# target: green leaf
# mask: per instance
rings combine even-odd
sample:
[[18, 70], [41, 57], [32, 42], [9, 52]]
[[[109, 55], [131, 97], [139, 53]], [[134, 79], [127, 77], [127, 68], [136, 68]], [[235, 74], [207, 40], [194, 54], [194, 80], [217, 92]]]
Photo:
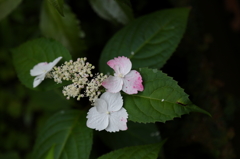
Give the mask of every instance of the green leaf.
[[164, 140], [163, 142], [156, 144], [144, 145], [138, 146], [128, 147], [111, 152], [100, 157], [98, 159], [133, 159], [156, 159], [158, 156], [158, 154], [162, 147], [165, 142]]
[[54, 6], [52, 7], [56, 7], [55, 8], [59, 13], [61, 16], [64, 16], [63, 8], [64, 4], [63, 0], [48, 0], [49, 2], [50, 3]]
[[63, 17], [57, 13], [57, 11], [52, 5], [47, 2], [49, 1], [44, 0], [41, 10], [40, 23], [40, 28], [43, 35], [48, 38], [52, 38], [62, 43], [65, 47], [69, 49], [70, 52], [77, 53], [80, 57], [84, 56], [83, 54], [83, 50], [85, 50], [85, 46], [84, 42], [82, 38], [84, 37], [84, 33], [81, 29], [79, 23], [80, 23], [73, 12], [71, 10], [69, 6], [65, 5], [64, 4], [63, 10], [64, 8], [64, 17]]
[[155, 124], [151, 123], [148, 124], [136, 123], [130, 121], [127, 123], [128, 129], [127, 131], [121, 131], [117, 133], [111, 133], [104, 131], [99, 132], [100, 137], [105, 144], [109, 147], [113, 149], [117, 149], [129, 146], [134, 146], [139, 145], [150, 144], [158, 142], [160, 142], [161, 139], [160, 134]]
[[144, 67], [159, 68], [163, 66], [170, 57], [175, 50], [179, 43], [182, 37], [186, 27], [189, 9], [185, 8], [180, 8], [178, 9], [174, 9], [162, 10], [139, 18], [134, 21], [115, 34], [110, 40], [105, 47], [101, 55], [100, 60], [100, 68], [101, 72], [106, 73], [112, 71], [108, 65], [106, 65], [107, 61], [115, 57], [120, 56], [124, 56], [129, 57], [132, 62], [134, 69]]
[[[13, 62], [18, 76], [21, 82], [27, 87], [33, 89], [33, 81], [35, 77], [31, 76], [30, 74], [30, 70], [37, 64], [41, 62], [51, 62], [58, 57], [62, 56], [63, 57], [59, 63], [64, 63], [62, 62], [71, 60], [71, 56], [67, 49], [64, 47], [58, 42], [54, 40], [42, 38], [38, 38], [40, 39], [36, 39], [27, 42], [12, 50]], [[68, 84], [66, 83], [58, 84], [53, 81], [53, 79], [46, 79], [36, 88], [34, 89], [39, 90], [50, 90]]]
[[2, 20], [4, 18], [9, 14], [20, 4], [22, 0], [0, 0], [0, 20]]
[[50, 149], [45, 159], [54, 159], [54, 153], [55, 145], [53, 145]]
[[129, 120], [146, 123], [153, 122], [164, 122], [168, 120], [171, 120], [176, 117], [179, 117], [184, 114], [188, 114], [190, 112], [200, 112], [205, 114], [210, 115], [209, 113], [196, 106], [189, 100], [188, 96], [180, 86], [178, 86], [177, 82], [170, 77], [160, 71], [153, 69], [143, 68], [138, 70], [141, 74], [143, 79], [144, 91], [137, 94], [131, 95], [124, 94], [124, 107], [126, 108], [129, 115]]
[[129, 0], [110, 0], [112, 1], [106, 0], [90, 0], [90, 3], [95, 12], [101, 17], [106, 20], [116, 23], [126, 24], [134, 19], [134, 18], [130, 2]]
[[90, 154], [92, 143], [92, 130], [86, 127], [86, 112], [83, 112], [75, 110], [71, 110], [67, 111], [62, 111], [54, 115], [48, 120], [46, 124], [38, 135], [36, 143], [34, 147], [32, 158], [37, 159], [41, 159], [46, 156], [51, 148], [55, 145], [54, 155], [54, 159], [87, 159]]
[[[52, 90], [44, 92], [31, 90], [29, 88], [28, 93], [29, 94], [28, 96], [29, 98], [28, 103], [31, 108], [34, 111], [39, 111], [50, 112], [50, 113], [58, 111], [64, 109], [70, 109], [71, 107], [71, 102], [74, 102], [71, 100], [66, 100], [66, 97], [64, 97], [61, 90]], [[51, 100], [53, 99], [58, 99], [56, 100]], [[51, 105], [51, 107], [48, 106]]]

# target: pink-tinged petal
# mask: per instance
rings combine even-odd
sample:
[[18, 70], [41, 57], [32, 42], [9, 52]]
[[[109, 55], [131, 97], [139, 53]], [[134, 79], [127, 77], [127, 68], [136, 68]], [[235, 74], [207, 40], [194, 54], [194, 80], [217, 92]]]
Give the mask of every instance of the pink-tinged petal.
[[114, 70], [117, 75], [121, 75], [120, 74], [124, 76], [125, 75], [131, 70], [132, 66], [132, 64], [130, 60], [129, 59], [129, 58], [122, 56], [123, 57], [118, 57], [108, 61], [107, 63], [113, 70], [114, 68]]
[[137, 94], [139, 90], [140, 91], [143, 91], [144, 88], [142, 84], [142, 78], [140, 74], [140, 73], [135, 70], [132, 70], [131, 72], [124, 77], [123, 86], [122, 90], [126, 93], [129, 94]]
[[34, 78], [33, 86], [34, 88], [38, 86], [44, 79], [45, 78], [45, 74], [42, 74]]
[[127, 124], [128, 112], [127, 114], [126, 109], [123, 108], [121, 109], [120, 110], [116, 112], [112, 112], [110, 115], [109, 121], [109, 125], [108, 126], [105, 130], [111, 132], [116, 132], [120, 130], [127, 130], [127, 126], [126, 122]]
[[108, 105], [106, 101], [102, 99], [96, 99], [95, 103], [94, 104], [94, 105], [99, 113], [104, 113], [108, 112]]
[[48, 66], [48, 63], [46, 62], [42, 62], [38, 64], [33, 67], [34, 68], [30, 70], [30, 75], [32, 76], [36, 76], [40, 75], [44, 73], [44, 68], [45, 70]]
[[57, 58], [52, 62], [49, 63], [49, 70], [47, 71], [50, 71], [62, 58], [63, 57], [59, 57]]
[[102, 94], [100, 98], [101, 99], [105, 100], [107, 103], [108, 107], [108, 111], [112, 112], [113, 111], [117, 111], [121, 109], [123, 105], [123, 100], [121, 95], [118, 91], [118, 93], [114, 93], [106, 92]]
[[109, 114], [105, 113], [99, 113], [96, 108], [97, 107], [92, 107], [89, 111], [87, 117], [87, 127], [98, 130], [100, 131], [106, 129], [109, 124]]
[[115, 93], [119, 92], [120, 91], [121, 91], [123, 84], [123, 79], [119, 77], [111, 76], [110, 76], [102, 82], [103, 87], [104, 87], [106, 88], [108, 92]]

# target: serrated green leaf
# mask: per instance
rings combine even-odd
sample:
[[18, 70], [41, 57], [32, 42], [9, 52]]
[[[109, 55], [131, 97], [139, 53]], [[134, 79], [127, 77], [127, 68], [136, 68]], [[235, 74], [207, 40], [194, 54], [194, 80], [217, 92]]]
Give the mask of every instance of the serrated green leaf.
[[64, 17], [58, 14], [54, 7], [45, 0], [43, 2], [43, 4], [41, 9], [40, 24], [40, 28], [43, 35], [48, 38], [52, 38], [62, 43], [65, 47], [69, 49], [70, 52], [76, 53], [80, 56], [78, 57], [84, 57], [83, 50], [85, 50], [85, 45], [83, 40], [84, 34], [80, 27], [80, 23], [75, 14], [71, 11], [70, 7], [65, 4], [64, 5], [63, 7], [64, 11]]
[[39, 134], [35, 145], [33, 153], [32, 158], [37, 159], [41, 159], [46, 156], [50, 148], [55, 145], [54, 155], [54, 159], [87, 159], [90, 154], [92, 143], [92, 130], [86, 127], [86, 112], [83, 112], [75, 110], [69, 110], [67, 111], [62, 111], [57, 113], [50, 118]]
[[2, 20], [4, 18], [9, 14], [20, 4], [22, 0], [0, 0], [0, 20]]
[[90, 3], [92, 7], [97, 14], [104, 19], [105, 19], [114, 23], [117, 23], [126, 24], [134, 19], [134, 18], [130, 2], [129, 0], [110, 0], [112, 1], [106, 0], [90, 0]]
[[[30, 108], [35, 110], [34, 111], [38, 110], [46, 112], [55, 112], [64, 109], [70, 109], [71, 107], [71, 100], [66, 100], [66, 99], [63, 95], [61, 90], [52, 90], [44, 92], [29, 90], [28, 91], [29, 97], [28, 104], [32, 107]], [[53, 99], [58, 99], [56, 100], [51, 100]], [[51, 105], [51, 107], [48, 106]]]
[[160, 150], [165, 142], [164, 140], [163, 142], [156, 144], [144, 145], [138, 146], [128, 147], [111, 152], [100, 157], [98, 159], [133, 159], [156, 159]]
[[99, 135], [103, 142], [109, 147], [113, 149], [117, 149], [129, 146], [134, 146], [139, 145], [150, 144], [158, 142], [161, 140], [160, 133], [155, 124], [151, 123], [148, 124], [136, 123], [130, 121], [127, 123], [128, 129], [127, 131], [121, 131], [117, 133], [111, 133], [104, 131], [99, 132]]
[[[36, 78], [30, 75], [30, 70], [37, 64], [41, 62], [51, 62], [58, 57], [61, 56], [63, 57], [59, 63], [59, 64], [65, 62], [63, 61], [67, 61], [71, 60], [71, 56], [67, 49], [64, 47], [58, 42], [54, 40], [50, 39], [42, 38], [38, 38], [40, 39], [35, 39], [27, 42], [12, 50], [13, 61], [18, 77], [23, 84], [27, 87], [33, 89], [33, 80]], [[34, 88], [36, 90], [50, 90], [68, 84], [66, 83], [58, 84], [51, 79], [46, 79], [36, 88]]]
[[64, 16], [63, 7], [64, 3], [63, 0], [48, 0], [50, 4], [51, 3], [59, 13], [61, 16]]
[[190, 113], [191, 112], [200, 112], [205, 114], [210, 115], [209, 113], [196, 106], [189, 100], [188, 95], [184, 91], [177, 83], [177, 82], [170, 77], [160, 71], [146, 68], [141, 68], [143, 69], [139, 69], [140, 74], [142, 75], [144, 87], [144, 91], [137, 94], [131, 95], [124, 94], [124, 107], [126, 108], [129, 115], [129, 120], [146, 123], [153, 122], [164, 122], [168, 120], [172, 120], [176, 117], [180, 117], [181, 115]]
[[46, 158], [44, 159], [54, 159], [54, 153], [55, 145], [53, 145], [50, 149], [48, 153], [47, 154]]
[[175, 50], [179, 43], [182, 37], [186, 27], [189, 9], [185, 8], [178, 9], [174, 9], [162, 10], [139, 18], [134, 21], [115, 34], [110, 40], [105, 47], [101, 55], [100, 60], [100, 65], [99, 65], [101, 72], [106, 73], [112, 71], [108, 65], [106, 65], [107, 61], [115, 57], [120, 56], [125, 56], [130, 58], [132, 62], [134, 69], [142, 67], [161, 68], [166, 62], [170, 57]]

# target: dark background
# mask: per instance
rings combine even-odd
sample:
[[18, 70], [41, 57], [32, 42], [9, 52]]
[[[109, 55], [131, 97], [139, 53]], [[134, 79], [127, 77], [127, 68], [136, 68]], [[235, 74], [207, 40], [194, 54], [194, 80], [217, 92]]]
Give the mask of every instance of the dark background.
[[[239, 94], [240, 87], [239, 83], [240, 79], [239, 69], [240, 49], [240, 4], [239, 0], [163, 0], [159, 1], [139, 0], [131, 0], [135, 18], [158, 10], [177, 7], [190, 7], [191, 9], [187, 29], [179, 46], [171, 58], [161, 70], [178, 81], [180, 86], [183, 87], [190, 98], [195, 104], [211, 113], [212, 118], [200, 113], [192, 113], [165, 123], [157, 123], [162, 138], [168, 138], [163, 151], [163, 159], [170, 159], [182, 158], [189, 159], [229, 159], [240, 158], [240, 137], [239, 133], [240, 111], [240, 92]], [[0, 158], [7, 157], [14, 159], [18, 156], [26, 159], [31, 151], [39, 128], [53, 112], [62, 108], [69, 103], [55, 94], [47, 97], [40, 93], [29, 90], [20, 84], [13, 67], [11, 56], [9, 49], [15, 47], [24, 42], [30, 39], [36, 38], [41, 36], [39, 28], [39, 8], [41, 1], [24, 0], [21, 5], [6, 18], [0, 22], [0, 81], [1, 85], [0, 94]], [[114, 33], [124, 26], [113, 24], [100, 18], [92, 9], [88, 1], [84, 0], [80, 1], [68, 0], [67, 2], [71, 7], [73, 11], [81, 21], [81, 26], [86, 34], [86, 43], [88, 48], [86, 52], [89, 61], [97, 66], [100, 54], [107, 41], [111, 38]], [[58, 104], [54, 103], [57, 106], [48, 107], [44, 101], [48, 101], [48, 105], [51, 98], [58, 98]], [[77, 53], [72, 56], [77, 58]]]

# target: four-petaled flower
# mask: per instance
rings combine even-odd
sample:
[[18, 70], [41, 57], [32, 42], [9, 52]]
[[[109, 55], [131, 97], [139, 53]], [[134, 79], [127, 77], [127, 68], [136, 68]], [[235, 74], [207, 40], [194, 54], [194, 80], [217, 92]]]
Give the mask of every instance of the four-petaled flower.
[[127, 130], [127, 126], [126, 124], [128, 116], [127, 112], [126, 111], [122, 106], [123, 106], [123, 101], [122, 97], [120, 93], [114, 93], [106, 92], [102, 94], [100, 98], [95, 101], [95, 106], [90, 109], [87, 116], [87, 126], [90, 128], [95, 129], [100, 131], [105, 129], [107, 131], [112, 132], [116, 132], [120, 130]]
[[43, 62], [39, 63], [33, 67], [34, 68], [30, 70], [30, 75], [32, 76], [36, 76], [34, 80], [33, 85], [34, 88], [38, 86], [44, 79], [47, 73], [52, 70], [53, 67], [60, 61], [62, 57], [60, 57], [56, 58], [53, 62], [47, 63], [48, 62]]
[[115, 71], [114, 76], [110, 76], [102, 82], [102, 84], [107, 90], [109, 92], [115, 93], [121, 91], [122, 89], [125, 93], [130, 94], [137, 94], [139, 90], [140, 91], [143, 91], [144, 88], [142, 84], [142, 78], [140, 74], [140, 73], [135, 70], [131, 70], [132, 66], [132, 64], [128, 57], [121, 56], [123, 57], [118, 57], [111, 60], [106, 63]]

